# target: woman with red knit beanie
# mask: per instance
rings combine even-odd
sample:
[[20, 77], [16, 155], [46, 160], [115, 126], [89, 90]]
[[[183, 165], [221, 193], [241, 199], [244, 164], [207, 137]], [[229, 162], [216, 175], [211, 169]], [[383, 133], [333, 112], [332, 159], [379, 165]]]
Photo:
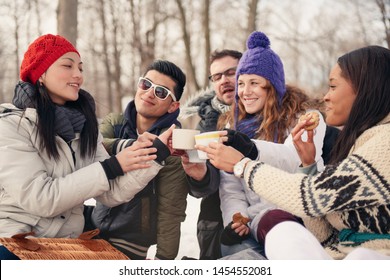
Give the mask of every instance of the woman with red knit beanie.
[[[162, 167], [161, 161], [170, 154], [166, 145], [172, 131], [173, 126], [153, 142], [139, 142], [123, 150], [115, 156], [109, 157], [102, 144], [102, 138], [99, 133], [94, 100], [90, 94], [81, 88], [83, 81], [83, 64], [79, 53], [71, 43], [62, 36], [49, 34], [39, 37], [31, 43], [24, 55], [20, 70], [21, 81], [17, 83], [12, 104], [0, 104], [0, 237], [10, 237], [16, 234], [33, 232], [35, 237], [60, 238], [76, 238], [82, 233], [84, 225], [83, 208], [84, 201], [93, 198], [111, 207], [130, 201], [155, 176]], [[19, 259], [16, 255], [0, 244], [0, 259]]]

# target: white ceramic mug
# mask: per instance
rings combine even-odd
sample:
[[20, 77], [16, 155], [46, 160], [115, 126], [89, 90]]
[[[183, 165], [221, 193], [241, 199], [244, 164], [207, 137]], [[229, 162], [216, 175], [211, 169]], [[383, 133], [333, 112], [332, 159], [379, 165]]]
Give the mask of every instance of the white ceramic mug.
[[198, 151], [197, 149], [193, 149], [191, 150], [186, 150], [186, 152], [189, 158], [189, 162], [194, 163], [202, 163], [206, 162], [206, 159], [200, 159], [199, 156]]
[[[195, 143], [198, 145], [207, 146], [212, 142], [218, 142], [220, 137], [219, 135], [219, 131], [210, 131], [212, 132], [207, 132], [195, 135]], [[202, 151], [198, 150], [198, 154], [200, 159], [208, 159], [207, 153], [206, 153]]]
[[189, 129], [174, 129], [172, 135], [172, 147], [173, 149], [182, 150], [192, 150], [194, 149], [195, 141], [194, 136], [200, 133], [200, 131], [199, 130]]

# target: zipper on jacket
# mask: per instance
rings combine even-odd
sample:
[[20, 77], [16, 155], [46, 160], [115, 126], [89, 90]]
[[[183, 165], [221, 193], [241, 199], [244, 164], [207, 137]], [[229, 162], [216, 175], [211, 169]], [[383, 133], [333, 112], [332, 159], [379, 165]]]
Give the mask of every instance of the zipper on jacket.
[[75, 167], [76, 165], [76, 159], [74, 150], [73, 150], [71, 145], [72, 143], [72, 141], [71, 141], [67, 143], [71, 151], [72, 156], [74, 164]]

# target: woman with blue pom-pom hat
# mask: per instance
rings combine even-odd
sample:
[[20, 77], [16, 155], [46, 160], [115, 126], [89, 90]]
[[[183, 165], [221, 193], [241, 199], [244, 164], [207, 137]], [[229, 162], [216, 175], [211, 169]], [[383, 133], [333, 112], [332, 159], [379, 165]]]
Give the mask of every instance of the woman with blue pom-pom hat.
[[[231, 126], [236, 130], [228, 130], [227, 142], [209, 145], [205, 150], [209, 154], [210, 162], [220, 169], [229, 172], [221, 172], [220, 194], [223, 219], [225, 228], [221, 237], [223, 256], [231, 255], [248, 248], [264, 253], [262, 250], [267, 232], [278, 222], [287, 220], [301, 223], [300, 219], [287, 212], [281, 210], [275, 205], [265, 200], [247, 188], [244, 180], [233, 175], [239, 175], [239, 170], [233, 170], [233, 165], [228, 164], [233, 154], [227, 153], [225, 149], [231, 146], [242, 153], [242, 155], [250, 159], [262, 161], [292, 173], [297, 171], [302, 162], [294, 146], [290, 133], [298, 121], [300, 116], [316, 109], [314, 104], [304, 92], [296, 87], [286, 85], [283, 64], [280, 58], [270, 47], [270, 39], [262, 32], [255, 31], [247, 39], [247, 48], [239, 62], [236, 72], [236, 97]], [[319, 124], [315, 132], [311, 131], [316, 148], [316, 160], [319, 170], [323, 169], [322, 149], [326, 130], [326, 125], [318, 110]], [[234, 221], [233, 216], [238, 213], [248, 218], [251, 222]], [[304, 137], [308, 137], [306, 131]]]

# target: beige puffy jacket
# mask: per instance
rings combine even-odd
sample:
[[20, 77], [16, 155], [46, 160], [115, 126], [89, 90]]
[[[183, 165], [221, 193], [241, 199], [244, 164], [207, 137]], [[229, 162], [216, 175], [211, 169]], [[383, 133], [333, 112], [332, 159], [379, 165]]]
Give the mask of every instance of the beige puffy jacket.
[[109, 206], [115, 206], [130, 200], [154, 177], [163, 166], [153, 161], [151, 168], [131, 171], [113, 180], [108, 180], [102, 167], [99, 162], [109, 157], [102, 144], [102, 138], [100, 134], [95, 157], [81, 158], [80, 153], [80, 138], [78, 133], [71, 144], [76, 160], [74, 164], [71, 150], [62, 138], [58, 137], [56, 139], [60, 156], [58, 161], [48, 158], [47, 154], [39, 148], [39, 137], [36, 126], [37, 115], [35, 109], [21, 110], [10, 104], [2, 104], [0, 108], [7, 108], [9, 112], [0, 114], [0, 236], [8, 237], [17, 233], [34, 231], [37, 237], [69, 237], [74, 238], [79, 236], [84, 227], [83, 204], [88, 198], [93, 198]]

